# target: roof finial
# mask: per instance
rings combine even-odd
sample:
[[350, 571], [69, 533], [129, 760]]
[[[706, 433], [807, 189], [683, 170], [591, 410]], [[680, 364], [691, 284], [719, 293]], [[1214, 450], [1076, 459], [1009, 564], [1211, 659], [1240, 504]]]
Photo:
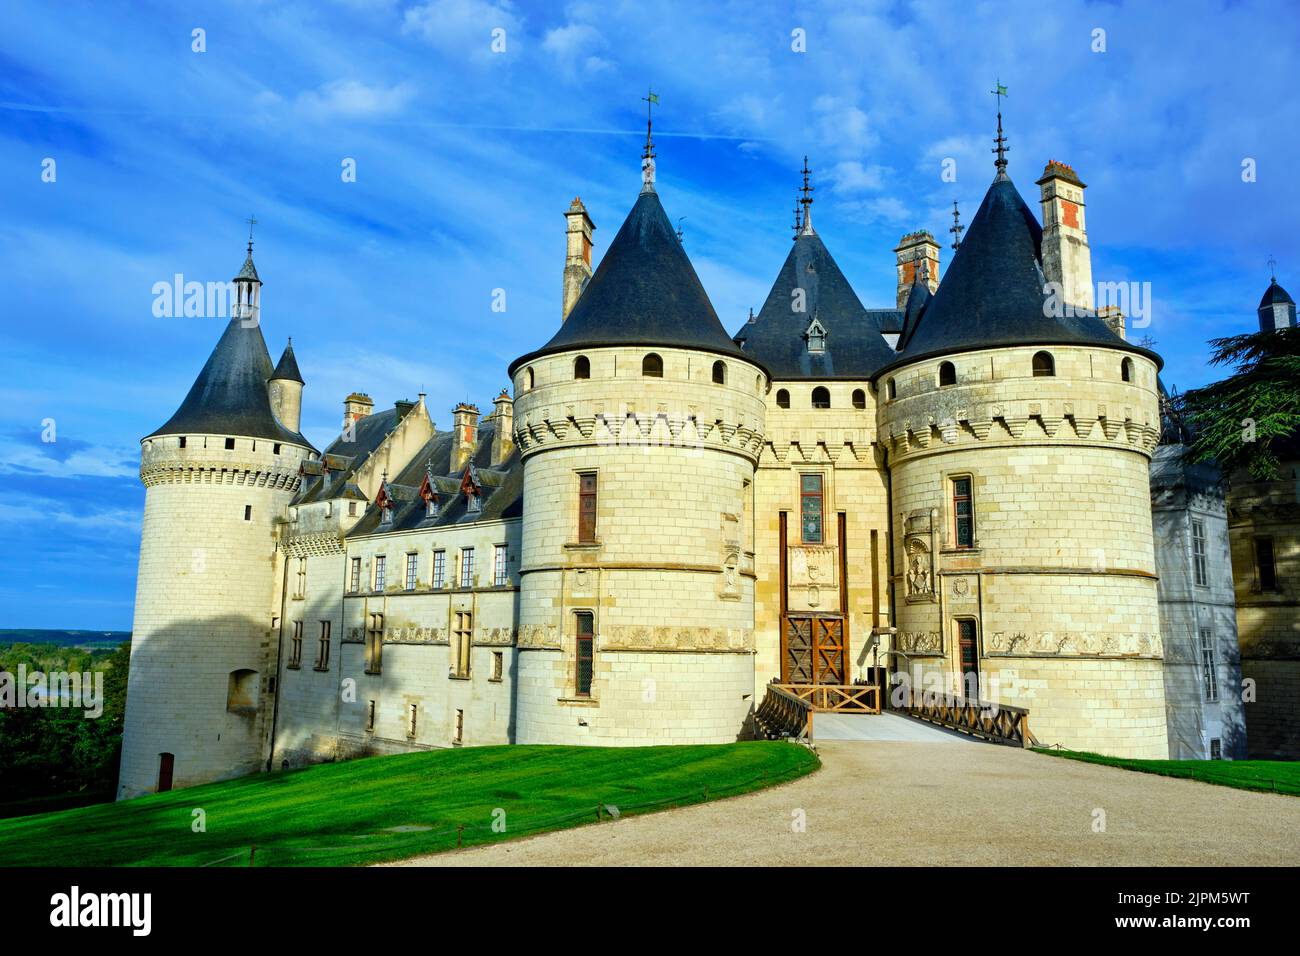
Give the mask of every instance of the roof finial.
[[684, 231], [681, 225], [685, 218], [684, 216], [679, 218], [676, 231], [676, 236], [679, 243], [681, 243], [683, 239]]
[[254, 215], [250, 214], [250, 216], [246, 221], [250, 227], [247, 250], [248, 254], [251, 255], [253, 247], [253, 228], [258, 222]]
[[1270, 258], [1266, 261], [1270, 268], [1271, 278], [1271, 283], [1276, 285], [1276, 267], [1277, 263], [1274, 257], [1270, 253]]
[[648, 88], [648, 95], [642, 98], [647, 104], [647, 136], [642, 158], [643, 192], [653, 192], [655, 179], [655, 152], [652, 139], [652, 105], [659, 105], [659, 96]]
[[951, 248], [957, 250], [961, 240], [961, 234], [964, 230], [959, 218], [958, 202], [954, 199], [953, 204], [953, 215], [954, 224], [948, 231], [953, 234], [954, 238]]
[[803, 206], [802, 220], [800, 234], [805, 235], [813, 234], [811, 223], [811, 212], [810, 207], [813, 202], [811, 195], [815, 188], [809, 184], [810, 170], [808, 166], [808, 158], [805, 154], [802, 172], [803, 184], [800, 190], [802, 195], [798, 202]]
[[995, 90], [991, 91], [998, 99], [997, 123], [998, 121], [997, 135], [993, 152], [997, 154], [995, 165], [997, 169], [995, 180], [1004, 180], [1009, 178], [1006, 173], [1007, 162], [1005, 154], [1010, 149], [1006, 145], [1006, 139], [1003, 133], [1002, 127], [1001, 98], [1008, 95], [1006, 87], [998, 80], [995, 84]]

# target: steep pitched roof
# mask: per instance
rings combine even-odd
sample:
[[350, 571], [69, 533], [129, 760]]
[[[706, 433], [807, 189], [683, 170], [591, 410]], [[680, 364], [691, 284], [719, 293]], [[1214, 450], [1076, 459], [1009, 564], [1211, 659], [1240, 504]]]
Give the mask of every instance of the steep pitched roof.
[[1269, 286], [1266, 290], [1262, 298], [1258, 308], [1265, 308], [1280, 303], [1284, 304], [1289, 303], [1294, 304], [1294, 301], [1287, 291], [1277, 283], [1276, 278], [1273, 278]]
[[284, 427], [273, 414], [266, 385], [272, 374], [271, 362], [259, 324], [253, 323], [246, 325], [240, 318], [232, 318], [180, 407], [164, 425], [147, 436], [197, 434], [215, 434], [267, 439], [312, 448], [311, 444], [300, 434]]
[[295, 355], [290, 341], [285, 349], [271, 376], [272, 380], [284, 380], [295, 381], [301, 384], [305, 384], [298, 366]]
[[544, 346], [515, 360], [508, 369], [511, 376], [519, 366], [542, 355], [588, 347], [629, 345], [689, 348], [737, 356], [740, 351], [726, 333], [655, 192], [643, 191], [560, 329]]
[[298, 504], [344, 497], [356, 497], [359, 491], [354, 483], [356, 474], [405, 416], [395, 407], [365, 416], [355, 422], [350, 439], [344, 433], [330, 443], [320, 457], [327, 466], [328, 473], [322, 477], [313, 476], [311, 468], [305, 463], [303, 468], [305, 480], [291, 504]]
[[1063, 315], [1049, 305], [1041, 263], [1042, 230], [1009, 178], [1002, 175], [991, 184], [931, 302], [909, 333], [908, 342], [889, 368], [923, 358], [962, 351], [1020, 345], [1096, 345], [1142, 354], [1160, 364], [1158, 355], [1125, 341], [1094, 313]]
[[906, 347], [923, 315], [933, 298], [927, 282], [918, 280], [913, 282], [909, 292], [904, 311], [904, 317], [897, 348], [901, 349]]
[[[735, 340], [746, 354], [767, 366], [774, 378], [865, 378], [895, 357], [882, 335], [879, 311], [867, 312], [820, 237], [808, 229], [796, 239], [758, 315], [737, 333]], [[815, 318], [826, 331], [824, 351], [810, 353], [805, 333]]]

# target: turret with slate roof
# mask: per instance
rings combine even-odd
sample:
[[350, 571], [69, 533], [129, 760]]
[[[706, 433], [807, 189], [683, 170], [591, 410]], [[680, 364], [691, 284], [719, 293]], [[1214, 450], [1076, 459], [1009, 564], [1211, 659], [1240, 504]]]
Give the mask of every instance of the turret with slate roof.
[[1277, 282], [1276, 275], [1273, 275], [1269, 285], [1261, 299], [1257, 312], [1261, 331], [1274, 331], [1286, 328], [1296, 328], [1296, 304], [1288, 292]]

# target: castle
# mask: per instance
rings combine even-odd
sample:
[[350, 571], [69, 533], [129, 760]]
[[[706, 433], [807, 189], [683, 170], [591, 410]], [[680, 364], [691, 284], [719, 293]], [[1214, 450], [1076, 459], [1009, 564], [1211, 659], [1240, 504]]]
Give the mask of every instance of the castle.
[[896, 676], [1027, 709], [1039, 742], [1132, 757], [1246, 755], [1226, 505], [1220, 492], [1161, 449], [1178, 445], [1161, 413], [1160, 357], [1128, 340], [1120, 311], [1094, 308], [1083, 182], [1069, 166], [1051, 161], [1039, 179], [1042, 226], [1009, 178], [1000, 127], [995, 177], [941, 278], [938, 241], [926, 230], [906, 235], [896, 249], [897, 298], [892, 308], [865, 309], [815, 228], [807, 187], [790, 249], [763, 306], [732, 336], [725, 331], [656, 193], [654, 149], [647, 136], [641, 191], [593, 275], [591, 219], [579, 199], [567, 210], [562, 322], [547, 342], [514, 360], [489, 412], [459, 403], [448, 430], [436, 427], [423, 396], [380, 410], [361, 392], [346, 397], [341, 435], [320, 452], [299, 432], [303, 377], [290, 344], [273, 368], [261, 330], [260, 287], [250, 242], [231, 321], [175, 416], [142, 441], [141, 477], [147, 487], [119, 797], [366, 753], [506, 743], [617, 745], [726, 742], [747, 736], [767, 682], [841, 685]]

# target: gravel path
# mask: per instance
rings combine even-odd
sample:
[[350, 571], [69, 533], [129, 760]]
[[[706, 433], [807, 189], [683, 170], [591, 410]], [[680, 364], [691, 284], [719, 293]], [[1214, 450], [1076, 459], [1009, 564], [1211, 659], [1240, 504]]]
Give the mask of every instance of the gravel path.
[[[1067, 760], [995, 745], [894, 742], [824, 741], [818, 745], [824, 767], [814, 775], [765, 791], [703, 805], [568, 830], [501, 844], [415, 858], [392, 865], [665, 865], [1300, 865], [1300, 798], [1250, 792]], [[1105, 813], [1105, 832], [1093, 832], [1096, 811]], [[793, 826], [800, 812], [807, 823], [802, 833]]]

